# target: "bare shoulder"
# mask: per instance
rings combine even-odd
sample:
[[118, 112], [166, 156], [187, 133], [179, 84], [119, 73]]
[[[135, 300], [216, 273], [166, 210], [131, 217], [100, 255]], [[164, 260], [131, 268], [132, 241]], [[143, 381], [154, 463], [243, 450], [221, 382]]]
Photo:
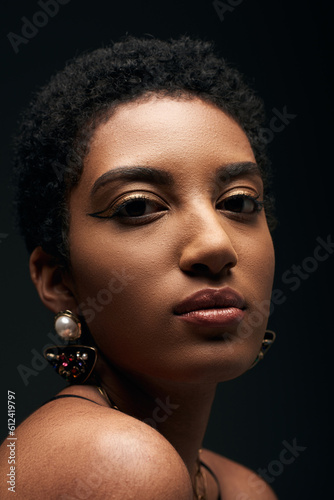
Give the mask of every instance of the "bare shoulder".
[[[73, 398], [66, 398], [46, 404], [29, 417], [17, 430], [17, 459], [16, 464], [17, 476], [15, 491], [17, 499], [45, 499], [70, 500], [76, 498], [125, 500], [129, 499], [144, 500], [153, 500], [158, 498], [188, 500], [192, 500], [192, 487], [188, 472], [181, 458], [169, 442], [155, 430], [143, 422], [108, 407], [100, 406], [91, 402]], [[4, 499], [11, 498], [5, 480], [7, 458], [5, 444], [0, 449], [0, 468], [1, 472], [0, 497]]]
[[278, 500], [272, 489], [262, 478], [253, 471], [242, 465], [236, 462], [204, 448], [202, 452], [202, 459], [212, 470], [216, 475], [219, 480], [222, 497], [226, 500]]

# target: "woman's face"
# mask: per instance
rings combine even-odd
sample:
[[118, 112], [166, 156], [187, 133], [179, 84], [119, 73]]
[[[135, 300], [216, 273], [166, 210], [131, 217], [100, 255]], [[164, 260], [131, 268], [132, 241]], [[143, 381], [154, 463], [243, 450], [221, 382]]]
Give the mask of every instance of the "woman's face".
[[[109, 120], [98, 127], [93, 136], [80, 182], [71, 194], [69, 239], [72, 269], [71, 281], [76, 301], [99, 348], [111, 362], [132, 374], [186, 381], [218, 381], [236, 377], [248, 369], [259, 351], [266, 326], [274, 269], [274, 253], [264, 211], [257, 202], [263, 200], [263, 186], [248, 139], [236, 122], [216, 107], [199, 99], [178, 99], [153, 96], [148, 99], [120, 105]], [[180, 314], [180, 302], [201, 289], [205, 300], [215, 300], [211, 294], [216, 290], [224, 304], [214, 303], [211, 311]]]

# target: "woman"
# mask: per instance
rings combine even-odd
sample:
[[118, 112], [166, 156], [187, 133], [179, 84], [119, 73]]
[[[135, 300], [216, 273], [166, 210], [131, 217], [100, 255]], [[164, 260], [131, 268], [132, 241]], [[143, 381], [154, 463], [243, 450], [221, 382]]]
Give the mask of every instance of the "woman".
[[[262, 104], [243, 82], [240, 75], [214, 54], [210, 43], [181, 38], [171, 42], [130, 38], [77, 58], [39, 92], [24, 116], [17, 142], [16, 164], [19, 182], [18, 207], [20, 223], [30, 254], [30, 274], [43, 303], [56, 314], [55, 328], [65, 342], [46, 351], [46, 358], [71, 384], [22, 423], [16, 434], [19, 445], [16, 492], [18, 498], [167, 499], [200, 499], [215, 500], [276, 499], [267, 483], [246, 468], [201, 447], [217, 383], [237, 377], [250, 368], [261, 357], [274, 338], [266, 329], [274, 270], [274, 253], [269, 228], [272, 224], [265, 146], [260, 136]], [[7, 484], [1, 484], [1, 497], [8, 498]], [[7, 459], [5, 443], [2, 448], [2, 462]]]

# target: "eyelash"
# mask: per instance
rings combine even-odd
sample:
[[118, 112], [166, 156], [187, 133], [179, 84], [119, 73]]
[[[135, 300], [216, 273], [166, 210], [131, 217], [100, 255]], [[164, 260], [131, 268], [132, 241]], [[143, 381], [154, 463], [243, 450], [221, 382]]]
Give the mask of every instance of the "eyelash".
[[[151, 198], [141, 194], [132, 196], [113, 206], [99, 212], [88, 214], [93, 217], [104, 219], [123, 219], [121, 223], [136, 224], [144, 224], [148, 219], [151, 221], [155, 220], [161, 216], [162, 212], [166, 212], [168, 208], [158, 210], [156, 213], [135, 216], [123, 215], [121, 213], [124, 208], [126, 208], [136, 201], [145, 201], [158, 207], [163, 207], [162, 203], [157, 202]], [[235, 211], [237, 210], [223, 210], [229, 213], [231, 217], [242, 219], [251, 217], [262, 210], [264, 202], [258, 200], [259, 196], [255, 196], [245, 193], [238, 193], [227, 197], [217, 203], [217, 206], [223, 203], [236, 201], [241, 199], [243, 203], [248, 200], [254, 203], [254, 209], [250, 212]], [[108, 211], [112, 210], [111, 215], [102, 215]]]
[[[137, 224], [144, 223], [147, 219], [154, 220], [160, 216], [162, 212], [167, 210], [167, 206], [164, 210], [159, 211], [154, 214], [150, 214], [137, 216], [132, 216], [121, 215], [121, 211], [125, 208], [129, 206], [136, 201], [145, 201], [154, 205], [162, 207], [162, 204], [155, 200], [151, 198], [144, 195], [134, 195], [109, 208], [105, 210], [88, 215], [99, 218], [104, 219], [112, 219], [114, 218], [123, 219], [122, 222], [127, 224], [126, 219], [132, 221], [128, 223]], [[111, 215], [101, 215], [108, 211], [111, 210]]]

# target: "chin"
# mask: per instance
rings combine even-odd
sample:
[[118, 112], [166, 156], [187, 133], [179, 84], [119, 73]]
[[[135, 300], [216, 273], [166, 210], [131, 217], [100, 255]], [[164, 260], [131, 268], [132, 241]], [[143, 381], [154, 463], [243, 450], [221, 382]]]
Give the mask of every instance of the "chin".
[[177, 369], [175, 365], [172, 372], [162, 372], [157, 376], [163, 379], [168, 379], [174, 382], [197, 384], [216, 384], [235, 379], [239, 377], [249, 370], [257, 355], [257, 351], [254, 356], [251, 352], [241, 354], [235, 353], [223, 356], [207, 356], [205, 359], [195, 360], [188, 364], [184, 364]]

